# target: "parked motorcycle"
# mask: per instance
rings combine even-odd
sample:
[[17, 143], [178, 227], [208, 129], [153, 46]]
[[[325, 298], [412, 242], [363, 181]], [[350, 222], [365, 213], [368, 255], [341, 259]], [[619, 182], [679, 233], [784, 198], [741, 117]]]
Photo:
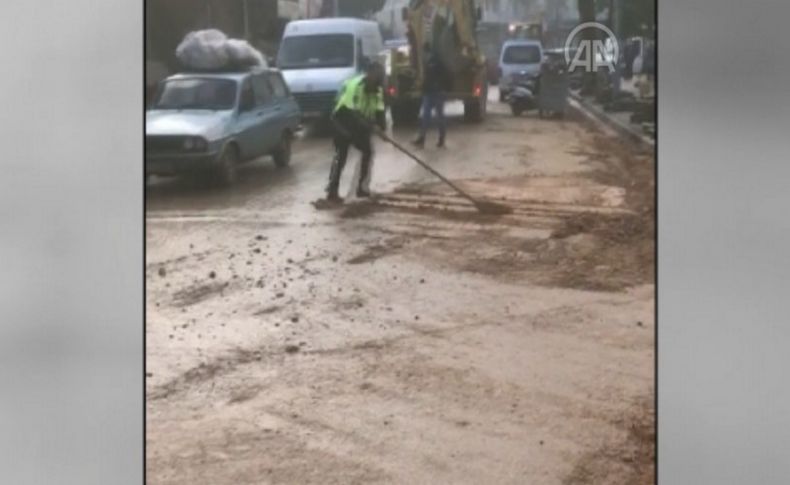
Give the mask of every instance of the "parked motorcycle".
[[520, 116], [523, 112], [539, 108], [538, 107], [539, 76], [525, 72], [520, 72], [513, 81], [513, 87], [507, 98], [508, 103], [514, 116]]

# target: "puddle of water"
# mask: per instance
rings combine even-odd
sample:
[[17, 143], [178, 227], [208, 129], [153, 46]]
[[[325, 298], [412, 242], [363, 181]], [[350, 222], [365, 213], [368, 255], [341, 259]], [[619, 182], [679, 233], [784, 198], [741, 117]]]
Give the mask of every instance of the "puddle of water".
[[507, 232], [507, 236], [509, 237], [527, 240], [549, 239], [553, 231], [549, 229], [541, 229], [522, 227], [514, 227], [510, 226]]

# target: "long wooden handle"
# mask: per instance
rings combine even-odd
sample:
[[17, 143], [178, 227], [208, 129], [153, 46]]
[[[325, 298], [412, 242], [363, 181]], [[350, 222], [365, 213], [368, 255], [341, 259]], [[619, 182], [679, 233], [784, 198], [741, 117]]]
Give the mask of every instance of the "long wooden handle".
[[379, 137], [388, 142], [394, 146], [403, 153], [408, 156], [417, 163], [447, 184], [460, 195], [476, 205], [477, 201], [472, 197], [426, 163], [404, 147], [381, 131], [375, 130]]

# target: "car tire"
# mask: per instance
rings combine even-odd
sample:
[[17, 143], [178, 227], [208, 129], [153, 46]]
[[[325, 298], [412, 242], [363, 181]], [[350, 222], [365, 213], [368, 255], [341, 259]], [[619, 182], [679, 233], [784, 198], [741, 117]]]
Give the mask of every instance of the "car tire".
[[235, 183], [238, 177], [238, 173], [239, 157], [237, 148], [233, 145], [228, 145], [225, 148], [220, 158], [219, 164], [216, 171], [216, 180], [219, 185], [224, 186], [229, 186]]
[[292, 151], [292, 141], [293, 137], [288, 132], [284, 132], [281, 137], [280, 141], [276, 150], [272, 154], [274, 163], [277, 168], [283, 168], [289, 165]]

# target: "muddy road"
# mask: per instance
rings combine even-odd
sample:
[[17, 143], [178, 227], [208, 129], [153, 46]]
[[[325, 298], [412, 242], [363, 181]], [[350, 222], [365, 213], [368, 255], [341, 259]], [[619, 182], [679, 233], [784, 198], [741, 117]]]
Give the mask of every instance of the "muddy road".
[[[512, 206], [514, 213], [503, 217], [482, 216], [395, 149], [377, 141], [372, 190], [382, 196], [374, 202], [351, 203], [340, 209], [319, 211], [309, 204], [323, 194], [331, 157], [329, 139], [308, 135], [296, 144], [291, 167], [278, 171], [266, 159], [248, 166], [233, 189], [211, 190], [178, 180], [154, 180], [148, 185], [146, 218], [147, 476], [150, 484], [643, 484], [652, 483], [654, 302], [653, 154], [625, 144], [581, 119], [543, 120], [531, 115], [514, 118], [491, 95], [491, 113], [483, 125], [468, 125], [453, 117], [446, 150], [435, 149], [435, 133], [422, 153], [432, 165], [470, 191]], [[353, 153], [340, 189], [345, 194], [357, 159]], [[407, 142], [414, 133], [397, 130], [393, 136]]]

